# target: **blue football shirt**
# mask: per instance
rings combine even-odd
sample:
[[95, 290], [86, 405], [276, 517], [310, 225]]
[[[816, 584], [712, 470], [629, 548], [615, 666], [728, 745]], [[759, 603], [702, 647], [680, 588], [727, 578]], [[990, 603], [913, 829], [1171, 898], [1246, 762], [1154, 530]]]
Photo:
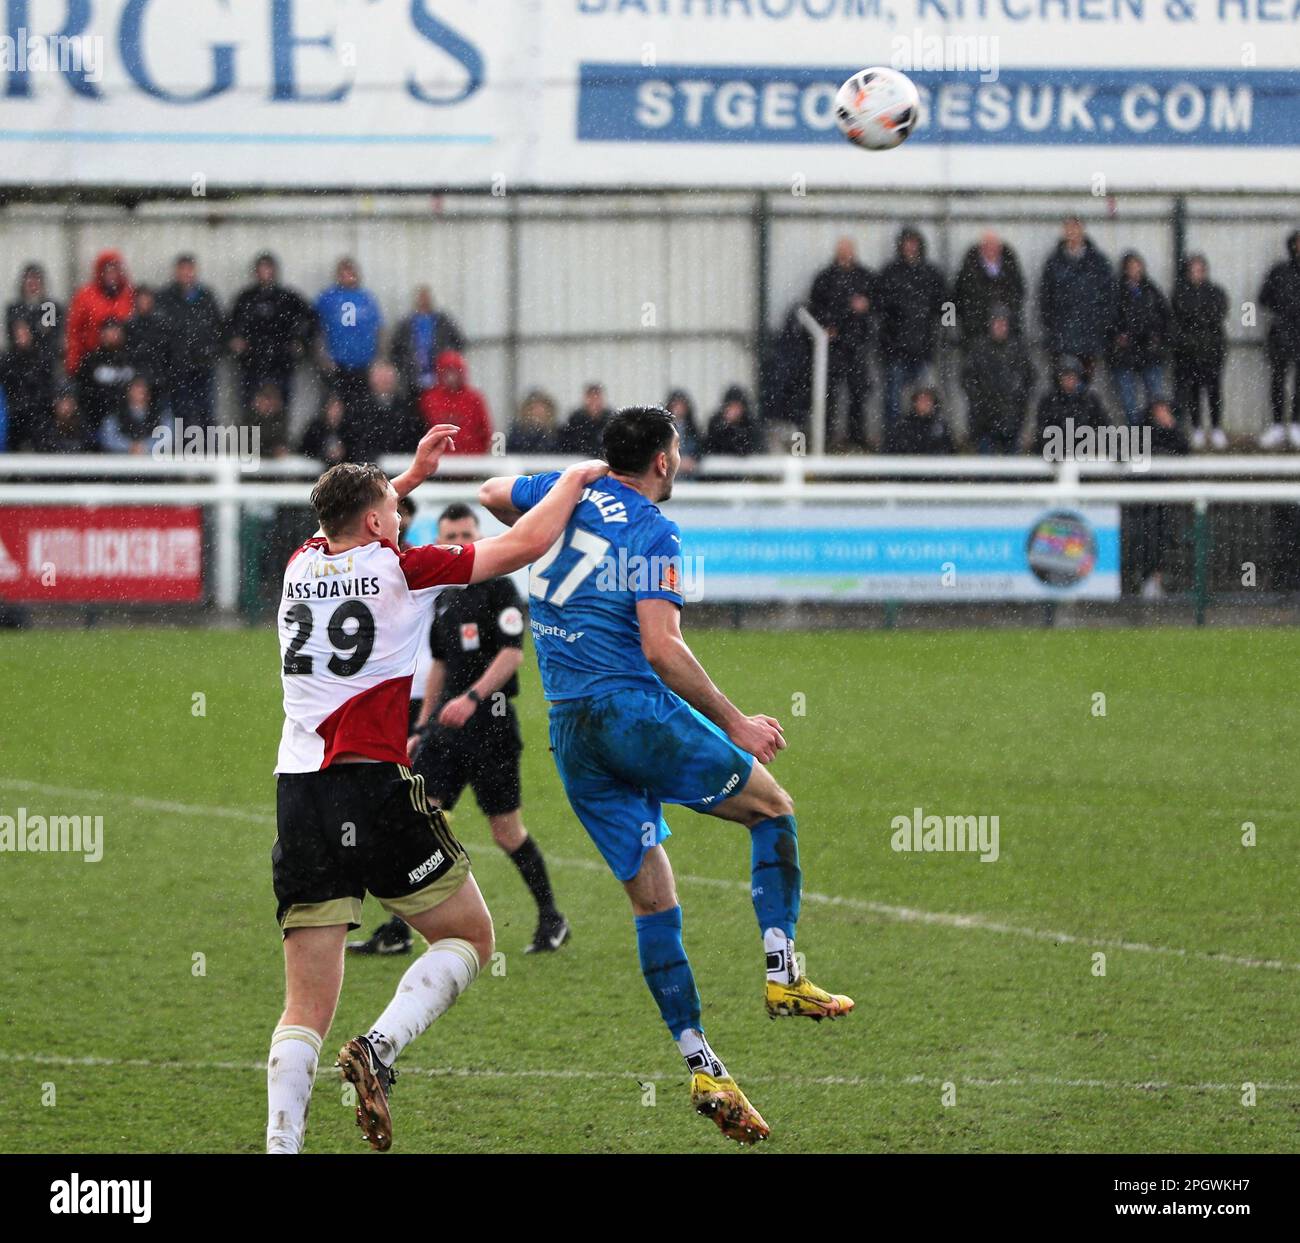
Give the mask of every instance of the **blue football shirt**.
[[[681, 607], [683, 599], [681, 540], [678, 527], [636, 490], [607, 476], [586, 489], [562, 537], [530, 568], [529, 585], [531, 624], [545, 696], [550, 701], [577, 699], [614, 690], [632, 688], [663, 690], [665, 686], [642, 654], [636, 604], [643, 598], [667, 599]], [[558, 471], [517, 479], [510, 498], [515, 508], [524, 513], [544, 498], [559, 477]]]

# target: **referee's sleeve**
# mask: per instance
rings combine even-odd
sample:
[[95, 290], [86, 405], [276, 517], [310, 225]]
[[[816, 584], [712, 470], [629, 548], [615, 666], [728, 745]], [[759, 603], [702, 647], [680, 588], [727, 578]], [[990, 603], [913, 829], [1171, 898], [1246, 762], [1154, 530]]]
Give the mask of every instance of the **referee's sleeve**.
[[524, 625], [523, 603], [514, 585], [507, 576], [496, 580], [497, 588], [493, 601], [493, 620], [500, 647], [522, 648]]

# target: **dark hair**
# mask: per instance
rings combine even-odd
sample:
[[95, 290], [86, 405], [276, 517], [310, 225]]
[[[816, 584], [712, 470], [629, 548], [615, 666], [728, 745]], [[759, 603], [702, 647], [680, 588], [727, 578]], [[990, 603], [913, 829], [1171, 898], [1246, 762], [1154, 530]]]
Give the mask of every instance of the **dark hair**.
[[603, 455], [613, 472], [636, 476], [647, 470], [657, 454], [669, 449], [675, 430], [674, 418], [665, 408], [657, 406], [634, 407], [622, 407], [610, 418], [603, 431], [602, 440]]
[[478, 517], [474, 510], [468, 505], [462, 502], [456, 502], [447, 506], [440, 514], [438, 518], [438, 525], [445, 521], [459, 521], [471, 518], [477, 525]]
[[362, 513], [381, 502], [387, 494], [389, 481], [379, 466], [369, 463], [340, 463], [330, 468], [320, 477], [311, 493], [310, 502], [321, 529], [328, 536], [334, 536], [347, 531]]

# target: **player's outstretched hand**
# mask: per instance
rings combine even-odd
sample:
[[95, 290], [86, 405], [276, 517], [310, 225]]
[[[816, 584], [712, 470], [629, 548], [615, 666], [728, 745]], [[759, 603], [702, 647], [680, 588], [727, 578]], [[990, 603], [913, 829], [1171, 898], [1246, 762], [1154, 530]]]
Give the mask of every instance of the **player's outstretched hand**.
[[444, 453], [454, 445], [454, 436], [459, 430], [458, 425], [440, 424], [432, 427], [420, 440], [412, 462], [411, 471], [426, 478], [435, 472]]
[[608, 463], [599, 459], [591, 459], [573, 465], [567, 468], [565, 473], [578, 476], [584, 485], [589, 484], [606, 475], [610, 469]]
[[754, 755], [761, 763], [770, 764], [779, 750], [785, 749], [786, 744], [780, 723], [774, 718], [760, 714], [743, 717], [728, 731], [729, 738], [740, 748]]

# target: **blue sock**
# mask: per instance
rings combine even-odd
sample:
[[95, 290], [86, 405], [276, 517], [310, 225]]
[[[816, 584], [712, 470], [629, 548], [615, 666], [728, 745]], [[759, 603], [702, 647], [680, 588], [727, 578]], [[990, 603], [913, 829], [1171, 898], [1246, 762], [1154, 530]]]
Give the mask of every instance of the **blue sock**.
[[644, 978], [674, 1039], [678, 1039], [686, 1029], [701, 1030], [699, 996], [682, 941], [682, 912], [679, 905], [668, 910], [635, 917], [639, 956]]
[[781, 929], [789, 939], [793, 940], [800, 909], [802, 877], [799, 861], [796, 822], [793, 814], [762, 820], [751, 828], [751, 895], [761, 934], [773, 928]]

